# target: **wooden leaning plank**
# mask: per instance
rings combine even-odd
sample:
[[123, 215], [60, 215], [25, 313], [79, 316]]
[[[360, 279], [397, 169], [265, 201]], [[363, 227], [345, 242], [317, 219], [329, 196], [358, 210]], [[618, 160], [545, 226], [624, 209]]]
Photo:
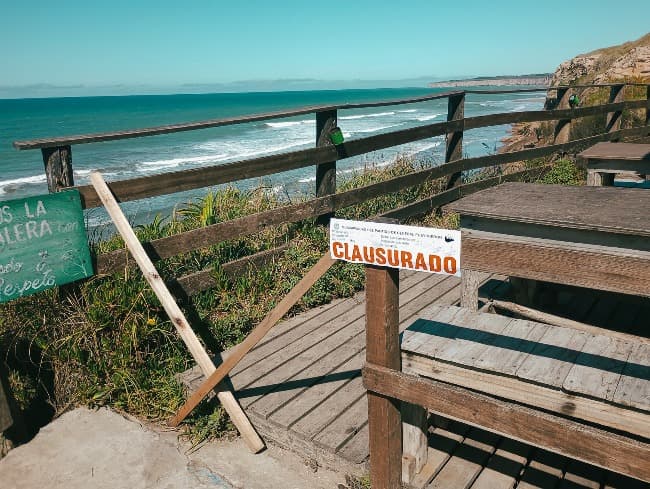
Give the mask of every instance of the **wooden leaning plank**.
[[[156, 294], [190, 352], [203, 371], [204, 375], [208, 376], [215, 370], [215, 366], [200, 342], [152, 263], [113, 196], [109, 188], [99, 172], [91, 172], [90, 178], [93, 185], [115, 225], [142, 271], [145, 278]], [[219, 386], [217, 396], [251, 451], [255, 454], [264, 448], [264, 443], [255, 430], [231, 392], [227, 391], [223, 386]]]
[[209, 377], [185, 403], [170, 422], [170, 426], [177, 426], [215, 386], [219, 384], [232, 369], [300, 299], [311, 287], [316, 281], [324, 275], [335, 262], [328, 251], [305, 276], [263, 320], [216, 370]]

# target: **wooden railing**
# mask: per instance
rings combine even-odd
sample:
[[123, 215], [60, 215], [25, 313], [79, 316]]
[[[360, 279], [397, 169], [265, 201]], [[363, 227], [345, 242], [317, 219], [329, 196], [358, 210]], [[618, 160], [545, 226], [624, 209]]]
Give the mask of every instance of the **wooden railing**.
[[[541, 171], [536, 169], [462, 185], [460, 177], [463, 171], [497, 166], [507, 163], [579, 151], [596, 142], [650, 136], [650, 85], [629, 84], [521, 89], [501, 91], [493, 90], [454, 91], [422, 97], [369, 103], [317, 106], [231, 118], [114, 132], [13, 142], [18, 150], [41, 149], [50, 193], [73, 186], [72, 145], [150, 136], [296, 116], [313, 113], [316, 120], [316, 139], [314, 148], [255, 158], [219, 165], [111, 182], [110, 187], [118, 201], [123, 202], [207, 187], [312, 166], [316, 167], [316, 198], [148, 242], [144, 245], [153, 260], [159, 260], [251, 234], [272, 226], [316, 218], [323, 222], [336, 211], [384, 195], [397, 192], [433, 179], [447, 177], [447, 185], [444, 191], [428, 198], [388, 212], [386, 216], [400, 219], [423, 214], [467, 194], [508, 179], [517, 179]], [[445, 162], [441, 165], [360, 188], [336, 193], [336, 165], [339, 160], [403, 144], [443, 135], [446, 139]], [[429, 124], [348, 141], [334, 146], [329, 139], [329, 130], [337, 125], [338, 111], [424, 102], [446, 98], [448, 102], [447, 121]], [[463, 159], [463, 135], [466, 130], [505, 124], [556, 121], [553, 144], [514, 152]], [[468, 94], [542, 92], [556, 92], [545, 110], [494, 114], [464, 118], [465, 99]], [[573, 120], [588, 116], [603, 116], [606, 120], [606, 132], [577, 140], [570, 140], [569, 131]], [[568, 101], [572, 93], [591, 87], [610, 88], [608, 103], [595, 106], [571, 108]], [[213, 284], [211, 268], [178, 278], [178, 283], [188, 296], [210, 288]], [[120, 250], [97, 256], [97, 273], [102, 274], [114, 273], [126, 265], [127, 251]], [[620, 129], [623, 110], [645, 109], [645, 123], [637, 127]], [[252, 260], [260, 262], [276, 254], [279, 250], [269, 250], [253, 256], [222, 265], [225, 272], [237, 270]], [[92, 186], [75, 186], [80, 191], [84, 208], [99, 207], [101, 203]], [[646, 87], [646, 100], [622, 101], [626, 86]]]

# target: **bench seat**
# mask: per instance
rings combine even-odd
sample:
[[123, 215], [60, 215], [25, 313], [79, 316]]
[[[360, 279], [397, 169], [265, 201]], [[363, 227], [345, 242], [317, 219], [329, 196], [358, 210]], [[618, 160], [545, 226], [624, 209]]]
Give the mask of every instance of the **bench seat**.
[[596, 335], [577, 330], [475, 311], [455, 306], [442, 306], [428, 309], [426, 317], [420, 318], [405, 330], [401, 339], [402, 372], [463, 388], [554, 415], [559, 418], [582, 422], [640, 442], [643, 448], [640, 454], [650, 465], [650, 343], [629, 341], [604, 335]]

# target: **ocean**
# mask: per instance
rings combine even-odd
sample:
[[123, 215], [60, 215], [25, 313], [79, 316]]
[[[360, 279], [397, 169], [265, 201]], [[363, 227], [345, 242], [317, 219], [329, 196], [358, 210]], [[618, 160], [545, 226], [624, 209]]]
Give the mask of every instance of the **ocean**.
[[[444, 89], [403, 88], [399, 89], [371, 89], [175, 95], [148, 95], [0, 100], [0, 201], [45, 193], [47, 189], [40, 150], [17, 151], [12, 146], [12, 141], [130, 129], [229, 117], [315, 105], [353, 103], [416, 97], [445, 91]], [[141, 138], [73, 146], [72, 151], [75, 184], [87, 184], [90, 171], [100, 169], [107, 181], [118, 180], [225, 163], [254, 157], [313, 147], [315, 143], [315, 118], [312, 114], [295, 117]], [[339, 111], [339, 126], [347, 140], [446, 120], [447, 100], [441, 99], [414, 104]], [[340, 161], [337, 166], [339, 178], [364, 168], [389, 164], [400, 154], [425, 163], [435, 165], [444, 162], [444, 137], [437, 137]], [[516, 94], [467, 94], [465, 106], [465, 117], [495, 113], [543, 109], [544, 92]], [[236, 184], [243, 189], [264, 186], [283, 195], [314, 194], [314, 167], [296, 170]], [[124, 211], [136, 222], [146, 221], [158, 213], [169, 214], [172, 209], [204, 194], [208, 189], [203, 189], [123, 204]], [[510, 127], [506, 125], [465, 131], [463, 151], [466, 156], [478, 156], [497, 152]], [[90, 209], [87, 213], [90, 227], [106, 222], [105, 213]]]

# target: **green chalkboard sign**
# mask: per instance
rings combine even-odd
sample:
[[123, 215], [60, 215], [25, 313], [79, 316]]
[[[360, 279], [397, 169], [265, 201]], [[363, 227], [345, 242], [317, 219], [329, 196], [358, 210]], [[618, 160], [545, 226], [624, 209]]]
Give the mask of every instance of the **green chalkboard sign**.
[[79, 194], [75, 189], [57, 193], [0, 202], [0, 303], [36, 293], [58, 285], [62, 285], [91, 276], [93, 272], [92, 263], [88, 246]]

